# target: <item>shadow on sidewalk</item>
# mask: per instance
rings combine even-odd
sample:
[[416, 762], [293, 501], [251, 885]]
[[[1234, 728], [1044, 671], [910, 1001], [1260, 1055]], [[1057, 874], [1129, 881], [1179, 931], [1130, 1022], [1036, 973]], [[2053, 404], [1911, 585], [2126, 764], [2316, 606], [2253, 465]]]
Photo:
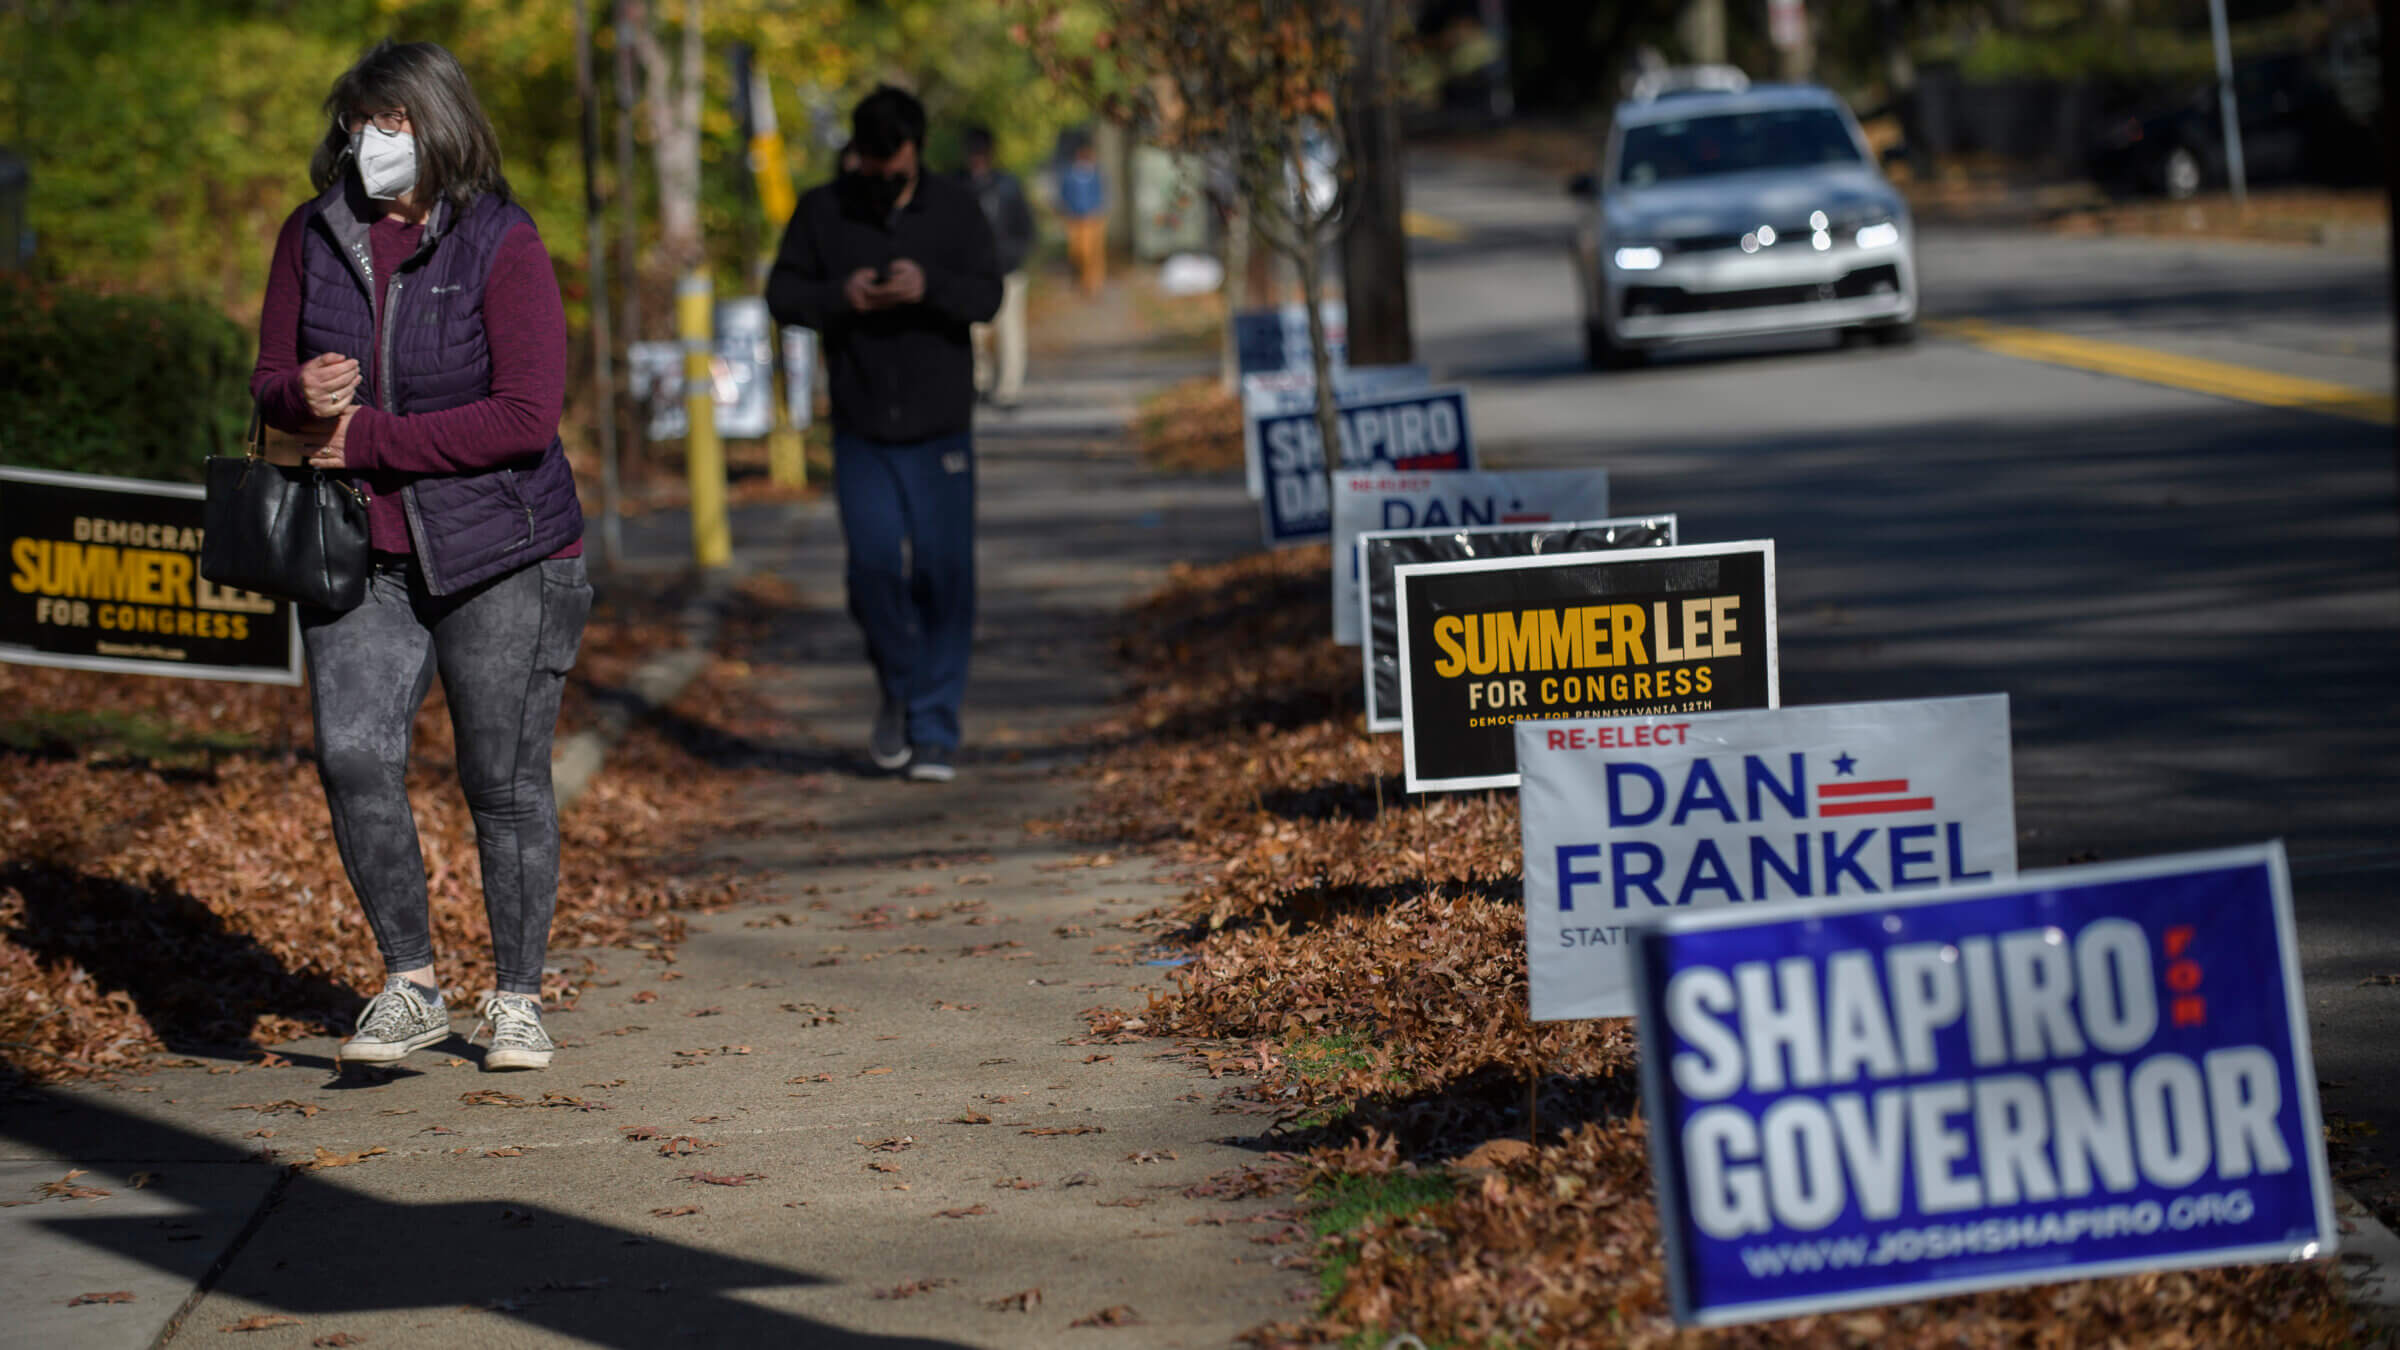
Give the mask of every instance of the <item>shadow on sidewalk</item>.
[[229, 928], [222, 917], [160, 875], [142, 887], [52, 864], [19, 861], [0, 865], [0, 890], [13, 890], [24, 898], [22, 918], [5, 936], [45, 964], [67, 964], [85, 971], [98, 994], [126, 996], [170, 1051], [227, 1058], [253, 1057], [263, 1050], [249, 1034], [258, 1017], [271, 1013], [298, 1017], [326, 1031], [341, 1028], [362, 1002], [356, 991], [319, 973], [294, 970], [256, 938]]
[[[308, 1320], [391, 1310], [475, 1307], [593, 1345], [633, 1349], [680, 1338], [707, 1344], [798, 1345], [832, 1350], [944, 1350], [955, 1342], [864, 1334], [756, 1305], [732, 1291], [806, 1288], [826, 1282], [816, 1275], [657, 1238], [545, 1207], [538, 1198], [498, 1192], [471, 1202], [405, 1203], [372, 1196], [323, 1174], [294, 1171], [273, 1191], [217, 1274], [232, 1268], [245, 1298]], [[28, 1092], [11, 1099], [0, 1136], [56, 1155], [80, 1159], [173, 1160], [158, 1171], [152, 1189], [200, 1208], [201, 1195], [178, 1195], [178, 1179], [201, 1165], [258, 1164], [228, 1143], [110, 1108], [79, 1094]], [[166, 1269], [157, 1217], [116, 1218], [97, 1214], [41, 1220], [41, 1228], [60, 1238]], [[312, 1226], [305, 1236], [306, 1268], [244, 1269], [241, 1244], [262, 1245], [277, 1216]]]

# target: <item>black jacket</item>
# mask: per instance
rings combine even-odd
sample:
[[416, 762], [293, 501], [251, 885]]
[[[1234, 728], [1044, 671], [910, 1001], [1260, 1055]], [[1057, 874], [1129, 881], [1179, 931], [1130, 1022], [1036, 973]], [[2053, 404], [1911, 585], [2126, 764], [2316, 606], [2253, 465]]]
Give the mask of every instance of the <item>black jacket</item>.
[[[820, 186], [801, 197], [765, 288], [770, 310], [779, 321], [814, 328], [823, 338], [835, 429], [885, 443], [911, 443], [970, 430], [974, 395], [969, 324], [991, 319], [1000, 304], [1002, 281], [991, 230], [974, 195], [950, 177], [921, 172], [912, 200], [887, 221], [877, 221], [836, 185]], [[912, 305], [864, 314], [851, 310], [842, 293], [848, 278], [859, 268], [879, 269], [902, 257], [918, 263], [925, 275], [924, 300]]]
[[1004, 275], [1021, 270], [1025, 265], [1035, 241], [1035, 225], [1021, 182], [1013, 173], [995, 167], [981, 179], [962, 173], [961, 180], [976, 196], [987, 219], [994, 231], [1000, 268]]

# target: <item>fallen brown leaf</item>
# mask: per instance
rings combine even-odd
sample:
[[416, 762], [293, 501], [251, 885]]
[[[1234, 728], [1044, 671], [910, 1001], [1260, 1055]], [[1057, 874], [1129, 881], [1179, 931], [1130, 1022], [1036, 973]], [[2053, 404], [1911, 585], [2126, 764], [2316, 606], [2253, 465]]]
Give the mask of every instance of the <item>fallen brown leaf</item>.
[[767, 1179], [765, 1174], [748, 1173], [740, 1174], [716, 1174], [703, 1171], [696, 1171], [679, 1175], [677, 1179], [695, 1183], [722, 1186], [739, 1186]]
[[885, 1289], [877, 1289], [872, 1296], [878, 1300], [896, 1300], [905, 1299], [956, 1283], [952, 1279], [940, 1277], [930, 1277], [911, 1281]]
[[262, 1331], [284, 1326], [302, 1325], [301, 1319], [281, 1314], [256, 1314], [244, 1318], [237, 1322], [219, 1327], [221, 1333], [244, 1333]]
[[1043, 1137], [1066, 1136], [1105, 1133], [1105, 1127], [1088, 1124], [1079, 1124], [1072, 1126], [1056, 1126], [1027, 1128], [1020, 1131], [1023, 1135]]
[[1069, 1326], [1076, 1328], [1093, 1327], [1114, 1327], [1142, 1325], [1141, 1319], [1134, 1309], [1126, 1305], [1114, 1305], [1074, 1320]]
[[117, 1304], [130, 1303], [136, 1299], [132, 1291], [110, 1291], [79, 1294], [67, 1300], [67, 1306], [78, 1306], [90, 1304]]
[[985, 1215], [991, 1212], [986, 1205], [980, 1203], [966, 1207], [938, 1210], [933, 1213], [935, 1217], [955, 1219]]
[[998, 1311], [1031, 1312], [1042, 1301], [1042, 1290], [1037, 1287], [987, 1300], [984, 1305], [988, 1310]]
[[310, 1160], [294, 1164], [298, 1170], [311, 1171], [345, 1167], [355, 1165], [370, 1157], [387, 1154], [389, 1150], [382, 1146], [373, 1146], [356, 1152], [338, 1153], [320, 1146], [314, 1150], [314, 1155]]
[[311, 1342], [312, 1347], [350, 1347], [364, 1344], [368, 1340], [364, 1335], [346, 1332], [337, 1332], [315, 1338]]
[[652, 1216], [664, 1218], [671, 1217], [682, 1217], [703, 1213], [702, 1207], [695, 1205], [684, 1205], [671, 1207], [654, 1208], [650, 1212]]

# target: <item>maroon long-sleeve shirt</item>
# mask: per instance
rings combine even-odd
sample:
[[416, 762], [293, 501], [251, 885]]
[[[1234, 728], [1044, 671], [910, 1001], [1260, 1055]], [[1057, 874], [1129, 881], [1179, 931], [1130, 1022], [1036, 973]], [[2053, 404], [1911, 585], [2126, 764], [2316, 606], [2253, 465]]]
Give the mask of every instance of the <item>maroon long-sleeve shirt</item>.
[[[551, 262], [536, 230], [522, 223], [509, 231], [496, 251], [485, 289], [483, 311], [492, 371], [488, 397], [448, 410], [396, 415], [363, 404], [352, 417], [345, 438], [344, 459], [368, 496], [371, 547], [380, 552], [413, 553], [401, 492], [413, 474], [477, 472], [547, 448], [556, 435], [563, 408], [567, 345], [562, 302]], [[262, 309], [259, 358], [250, 384], [267, 423], [283, 431], [301, 432], [313, 423], [302, 388], [298, 345], [302, 298], [303, 207], [287, 219], [278, 237]], [[386, 217], [369, 227], [378, 332], [389, 278], [416, 249], [424, 227]], [[349, 353], [379, 386], [376, 351]], [[580, 539], [553, 556], [579, 556]]]

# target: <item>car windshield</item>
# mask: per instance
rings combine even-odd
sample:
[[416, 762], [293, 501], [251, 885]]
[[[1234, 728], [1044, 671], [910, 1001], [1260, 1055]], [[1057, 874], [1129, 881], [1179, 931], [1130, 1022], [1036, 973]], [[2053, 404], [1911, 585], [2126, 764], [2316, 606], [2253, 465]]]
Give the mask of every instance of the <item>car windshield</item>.
[[1829, 108], [1793, 108], [1706, 116], [1632, 126], [1624, 132], [1619, 154], [1618, 182], [1631, 187], [1725, 174], [1862, 162], [1845, 120]]

